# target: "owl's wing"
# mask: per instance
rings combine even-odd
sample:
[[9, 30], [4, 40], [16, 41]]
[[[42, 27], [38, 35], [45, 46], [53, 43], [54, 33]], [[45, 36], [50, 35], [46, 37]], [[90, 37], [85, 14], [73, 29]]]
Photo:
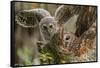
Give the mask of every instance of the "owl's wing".
[[82, 8], [80, 11], [78, 18], [76, 22], [76, 30], [75, 34], [78, 38], [79, 37], [87, 30], [88, 30], [91, 25], [95, 22], [97, 18], [96, 17], [97, 13], [97, 9], [98, 8], [94, 7], [85, 6], [83, 7]]
[[32, 28], [36, 27], [39, 23], [41, 19], [47, 16], [51, 16], [49, 12], [43, 9], [38, 8], [38, 9], [27, 10], [19, 11], [20, 12], [16, 13], [15, 18], [15, 20], [17, 23], [19, 25], [26, 28]]
[[96, 13], [97, 15], [96, 11], [96, 7], [82, 7], [82, 9], [80, 11], [78, 18], [76, 22], [76, 28], [77, 26], [76, 30], [75, 35], [76, 38], [72, 41], [71, 42], [69, 49], [71, 51], [76, 55], [74, 56], [79, 56], [85, 53], [86, 53], [86, 51], [94, 46], [93, 42], [94, 44], [95, 42], [94, 41], [96, 34]]
[[[93, 55], [96, 49], [96, 40], [95, 39], [96, 38], [96, 22], [91, 25], [91, 27], [81, 35], [81, 37], [77, 37], [80, 38], [78, 44], [76, 46], [74, 42], [72, 46], [71, 49], [75, 50], [73, 51], [75, 53], [76, 56], [81, 56], [82, 54], [91, 55], [91, 54], [88, 53], [92, 53], [92, 55]], [[94, 52], [91, 52], [91, 50], [94, 51]], [[90, 57], [91, 58], [91, 56]], [[76, 41], [75, 42], [76, 42]], [[77, 46], [78, 46], [78, 47]], [[73, 48], [72, 48], [73, 47]], [[75, 52], [76, 52], [76, 53]], [[93, 57], [93, 56], [92, 56]], [[93, 59], [93, 58], [92, 59]]]
[[62, 5], [58, 7], [56, 11], [54, 16], [58, 24], [63, 24], [67, 22], [72, 16], [79, 13], [81, 7], [77, 6], [70, 6], [72, 5], [68, 6], [66, 5]]

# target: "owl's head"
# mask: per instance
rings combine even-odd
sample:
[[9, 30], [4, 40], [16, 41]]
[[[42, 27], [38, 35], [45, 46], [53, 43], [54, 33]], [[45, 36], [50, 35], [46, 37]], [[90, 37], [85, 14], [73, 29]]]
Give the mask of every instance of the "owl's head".
[[75, 39], [75, 35], [73, 33], [69, 32], [65, 33], [64, 34], [64, 39], [63, 37], [64, 45], [67, 47], [69, 47], [72, 41]]
[[57, 22], [55, 21], [54, 17], [47, 17], [43, 18], [40, 22], [39, 27], [40, 25], [40, 30], [41, 30], [46, 40], [50, 40], [55, 33], [57, 32], [58, 28]]

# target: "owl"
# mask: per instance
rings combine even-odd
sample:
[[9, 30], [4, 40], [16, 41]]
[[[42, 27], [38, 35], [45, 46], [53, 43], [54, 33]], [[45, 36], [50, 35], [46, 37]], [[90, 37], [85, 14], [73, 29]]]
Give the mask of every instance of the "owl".
[[80, 11], [78, 15], [77, 20], [75, 24], [76, 24], [76, 29], [75, 33], [70, 32], [66, 32], [63, 34], [63, 38], [64, 44], [65, 47], [63, 47], [59, 50], [63, 50], [62, 54], [63, 53], [67, 52], [66, 53], [66, 54], [69, 53], [72, 55], [70, 59], [71, 62], [77, 62], [82, 61], [80, 62], [88, 61], [86, 60], [92, 61], [96, 60], [96, 44], [95, 40], [96, 36], [96, 7], [81, 7]]

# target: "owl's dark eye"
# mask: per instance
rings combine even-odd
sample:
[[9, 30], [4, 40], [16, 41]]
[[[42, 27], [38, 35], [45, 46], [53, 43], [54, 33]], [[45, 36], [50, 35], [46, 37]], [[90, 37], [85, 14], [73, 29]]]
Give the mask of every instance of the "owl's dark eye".
[[53, 28], [53, 25], [48, 26], [51, 28]]
[[45, 31], [47, 28], [47, 26], [44, 25], [43, 28]]
[[64, 39], [69, 40], [70, 38], [70, 36], [68, 36]]

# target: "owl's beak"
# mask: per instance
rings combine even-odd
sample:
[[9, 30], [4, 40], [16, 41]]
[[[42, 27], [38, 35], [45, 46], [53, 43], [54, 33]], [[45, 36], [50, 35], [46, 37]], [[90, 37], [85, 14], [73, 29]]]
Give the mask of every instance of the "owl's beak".
[[68, 46], [68, 42], [65, 42], [65, 46], [67, 47]]
[[49, 30], [46, 30], [48, 35], [49, 37], [50, 35], [50, 34]]

